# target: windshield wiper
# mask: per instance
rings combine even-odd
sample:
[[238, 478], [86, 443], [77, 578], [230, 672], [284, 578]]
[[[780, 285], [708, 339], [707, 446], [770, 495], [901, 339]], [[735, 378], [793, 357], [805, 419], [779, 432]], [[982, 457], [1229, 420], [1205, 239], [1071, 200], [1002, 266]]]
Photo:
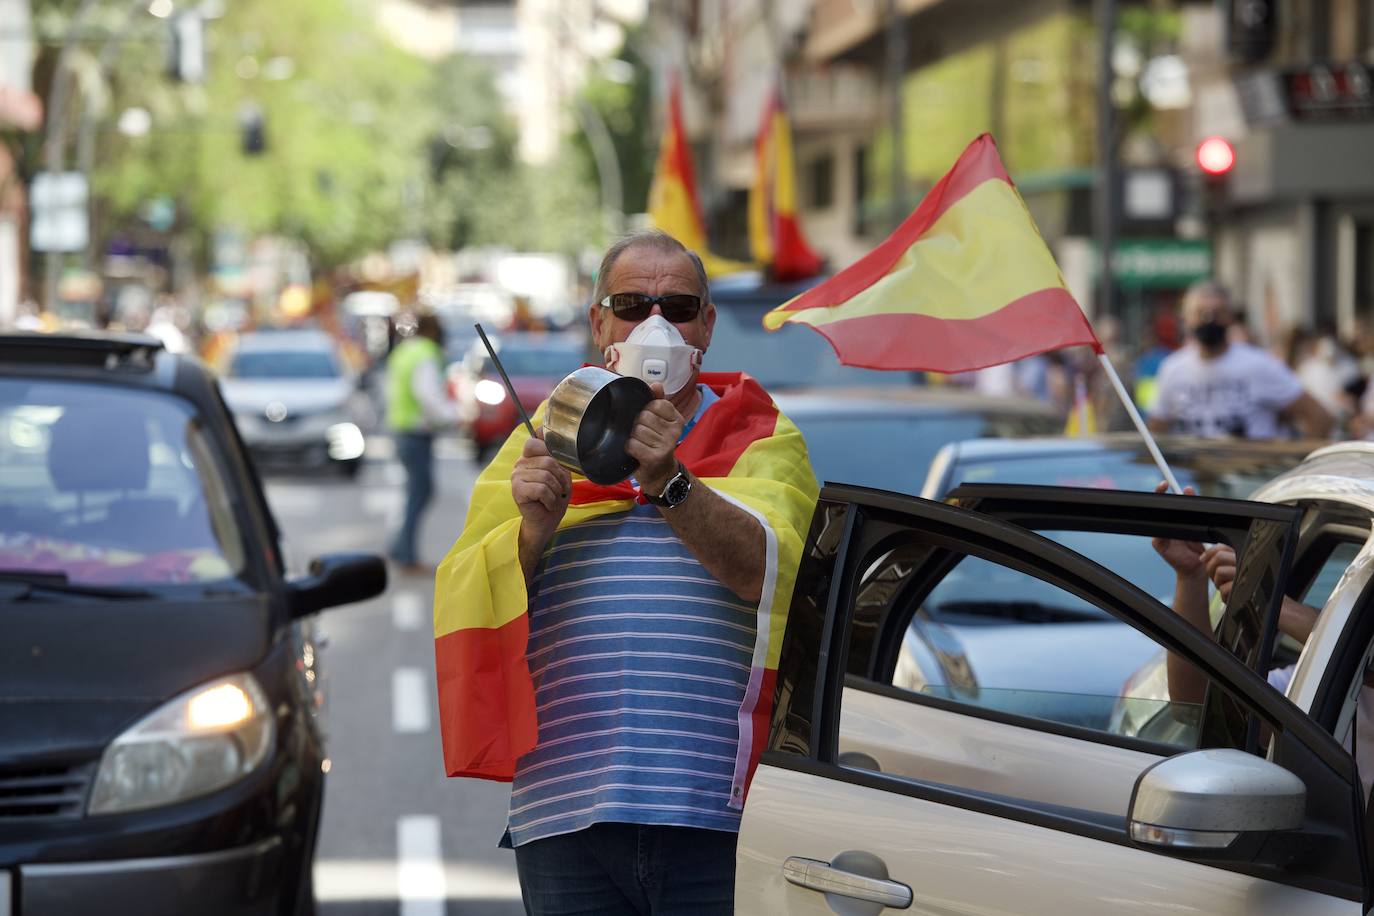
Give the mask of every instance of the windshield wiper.
[[10, 582], [29, 587], [16, 595], [6, 596], [13, 600], [28, 597], [34, 588], [57, 593], [101, 598], [124, 599], [153, 598], [155, 593], [142, 589], [119, 586], [101, 585], [90, 585], [70, 582], [67, 573], [59, 571], [15, 569], [0, 569], [0, 582]]
[[944, 602], [936, 607], [936, 618], [949, 614], [958, 614], [1031, 623], [1097, 622], [1111, 620], [1110, 616], [1095, 608], [1052, 605], [1026, 600], [961, 600]]

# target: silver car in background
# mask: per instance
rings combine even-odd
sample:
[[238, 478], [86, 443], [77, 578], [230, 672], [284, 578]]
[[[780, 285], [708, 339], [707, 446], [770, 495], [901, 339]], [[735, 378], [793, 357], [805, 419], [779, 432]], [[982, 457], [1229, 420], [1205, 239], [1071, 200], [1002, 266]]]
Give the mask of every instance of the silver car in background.
[[241, 336], [221, 380], [221, 389], [246, 446], [259, 467], [297, 470], [335, 467], [350, 478], [359, 472], [365, 449], [364, 431], [369, 421], [365, 398], [360, 391], [358, 376], [347, 368], [338, 345], [330, 335], [318, 330], [256, 331]]

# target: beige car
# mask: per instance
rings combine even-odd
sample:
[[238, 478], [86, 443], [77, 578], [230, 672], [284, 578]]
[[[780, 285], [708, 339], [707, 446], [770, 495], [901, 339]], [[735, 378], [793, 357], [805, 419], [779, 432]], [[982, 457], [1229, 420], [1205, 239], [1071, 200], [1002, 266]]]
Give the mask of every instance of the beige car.
[[[1365, 914], [1371, 896], [1364, 796], [1349, 747], [1367, 743], [1352, 725], [1374, 646], [1374, 541], [1374, 444], [1348, 443], [1320, 450], [1247, 501], [1049, 487], [969, 484], [942, 503], [839, 485], [824, 489], [809, 534], [781, 655], [771, 735], [745, 804], [737, 858], [737, 914], [877, 914], [889, 908], [930, 916], [1187, 913], [1258, 916]], [[948, 579], [973, 574], [996, 577], [1013, 596], [1019, 580], [1042, 596], [1047, 583], [1065, 606], [1104, 610], [1208, 678], [1202, 704], [1170, 702], [1156, 679], [1128, 679], [1117, 697], [1084, 698], [1133, 710], [1092, 729], [1046, 716], [1045, 684], [1029, 692], [898, 688], [902, 637], [932, 590]], [[1055, 541], [1066, 532], [1105, 538], [1177, 537], [1235, 546], [1240, 559], [1234, 589], [1212, 636], [1198, 631], [1138, 587]], [[1276, 637], [1277, 611], [1285, 594], [1324, 608], [1305, 647], [1286, 645]], [[1293, 667], [1286, 697], [1265, 680], [1271, 670]], [[1065, 648], [1059, 658], [1066, 675], [1093, 661]]]

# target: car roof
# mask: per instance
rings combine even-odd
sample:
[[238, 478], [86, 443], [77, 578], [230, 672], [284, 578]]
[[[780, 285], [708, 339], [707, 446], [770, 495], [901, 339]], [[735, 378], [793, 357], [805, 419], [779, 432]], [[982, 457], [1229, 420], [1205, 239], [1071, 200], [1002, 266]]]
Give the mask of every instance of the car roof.
[[[1144, 453], [1148, 451], [1143, 438], [1136, 432], [1120, 432], [1078, 437], [1029, 437], [1014, 439], [969, 439], [950, 444], [960, 463], [1052, 457], [1107, 452]], [[1165, 455], [1189, 455], [1197, 453], [1244, 455], [1259, 457], [1269, 456], [1299, 460], [1324, 445], [1319, 441], [1207, 439], [1187, 436], [1157, 435], [1156, 440]]]
[[238, 338], [235, 349], [241, 352], [254, 352], [292, 350], [335, 350], [337, 345], [333, 337], [321, 330], [308, 329], [273, 330], [269, 329], [243, 333]]
[[195, 403], [201, 410], [212, 409], [217, 397], [214, 377], [203, 363], [192, 354], [168, 352], [162, 341], [150, 335], [124, 332], [73, 331], [60, 333], [34, 332], [11, 332], [0, 334], [0, 375], [40, 376], [44, 378], [114, 384], [173, 392]]
[[1374, 441], [1348, 441], [1325, 446], [1313, 452], [1299, 465], [1277, 476], [1258, 490], [1253, 498], [1260, 501], [1280, 503], [1304, 499], [1329, 499], [1352, 504], [1374, 514]]
[[905, 387], [877, 388], [852, 387], [788, 389], [775, 395], [775, 399], [782, 412], [791, 417], [812, 417], [830, 414], [852, 415], [856, 413], [879, 415], [925, 413], [944, 413], [1013, 414], [1056, 418], [1060, 413], [1051, 405], [1031, 398], [998, 398], [960, 390], [914, 385]]

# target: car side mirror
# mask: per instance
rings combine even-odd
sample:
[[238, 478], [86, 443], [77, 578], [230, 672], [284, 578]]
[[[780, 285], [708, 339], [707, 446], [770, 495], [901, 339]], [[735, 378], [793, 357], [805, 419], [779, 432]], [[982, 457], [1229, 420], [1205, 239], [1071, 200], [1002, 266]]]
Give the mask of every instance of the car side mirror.
[[1295, 831], [1303, 826], [1306, 807], [1306, 786], [1298, 777], [1276, 764], [1235, 749], [1210, 749], [1184, 753], [1161, 761], [1141, 773], [1136, 782], [1129, 809], [1129, 833], [1134, 843], [1160, 852], [1225, 859], [1248, 860], [1255, 855], [1256, 840], [1273, 831]]
[[387, 571], [385, 563], [379, 555], [364, 553], [338, 553], [317, 557], [311, 561], [308, 576], [288, 583], [291, 610], [293, 617], [302, 617], [330, 607], [366, 600], [382, 593], [387, 585]]

